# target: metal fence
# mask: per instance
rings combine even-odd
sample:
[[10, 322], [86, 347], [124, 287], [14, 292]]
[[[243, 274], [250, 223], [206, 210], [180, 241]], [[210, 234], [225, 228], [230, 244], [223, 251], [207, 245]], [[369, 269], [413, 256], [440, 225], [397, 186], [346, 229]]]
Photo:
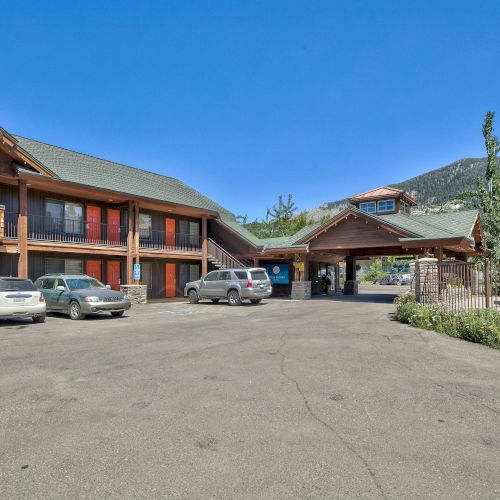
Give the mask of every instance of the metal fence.
[[423, 304], [439, 306], [454, 312], [473, 309], [492, 308], [500, 310], [500, 266], [494, 266], [488, 260], [470, 263], [460, 262], [424, 262], [416, 261], [415, 272], [413, 284], [417, 301]]

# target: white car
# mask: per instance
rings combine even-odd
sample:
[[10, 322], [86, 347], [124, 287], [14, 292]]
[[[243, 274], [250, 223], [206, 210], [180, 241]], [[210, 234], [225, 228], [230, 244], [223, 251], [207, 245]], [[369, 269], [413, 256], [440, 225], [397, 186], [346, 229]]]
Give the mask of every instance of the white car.
[[46, 308], [45, 299], [42, 293], [36, 288], [31, 280], [22, 278], [8, 277], [0, 277], [0, 319], [9, 319], [21, 317], [32, 318], [33, 322], [37, 323], [41, 323], [45, 321], [46, 313]]

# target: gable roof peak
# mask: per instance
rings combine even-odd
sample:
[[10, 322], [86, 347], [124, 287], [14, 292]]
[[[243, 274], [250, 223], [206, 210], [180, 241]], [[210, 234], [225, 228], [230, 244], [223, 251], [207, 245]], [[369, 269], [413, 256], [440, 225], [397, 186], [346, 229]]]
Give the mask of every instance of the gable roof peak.
[[407, 192], [403, 190], [388, 186], [381, 186], [365, 192], [349, 197], [348, 200], [351, 203], [358, 203], [367, 200], [373, 200], [390, 197], [403, 199], [413, 205], [417, 205], [417, 201]]

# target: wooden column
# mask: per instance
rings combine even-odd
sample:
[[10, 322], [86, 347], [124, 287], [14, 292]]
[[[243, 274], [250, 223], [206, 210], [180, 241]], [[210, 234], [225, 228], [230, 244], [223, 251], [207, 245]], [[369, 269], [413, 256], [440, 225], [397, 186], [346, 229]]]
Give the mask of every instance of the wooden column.
[[438, 259], [438, 262], [442, 262], [443, 258], [443, 248], [441, 247], [434, 247], [433, 250], [434, 257]]
[[128, 203], [128, 221], [127, 244], [127, 284], [129, 285], [133, 284], [133, 272], [134, 240], [134, 205], [131, 199]]
[[5, 235], [5, 207], [4, 205], [0, 205], [0, 241], [3, 240], [3, 239]]
[[[133, 235], [134, 259], [134, 263], [139, 265], [140, 261], [140, 238], [139, 215], [139, 207], [138, 203], [134, 203], [134, 231]], [[140, 281], [134, 279], [134, 284], [140, 284]]]
[[304, 265], [304, 272], [303, 270], [300, 274], [301, 281], [309, 281], [309, 263], [307, 254], [304, 254], [304, 256], [302, 258]]
[[337, 262], [335, 265], [335, 293], [341, 292], [340, 291], [340, 263]]
[[27, 190], [26, 181], [22, 180], [19, 180], [19, 196], [18, 219], [18, 246], [19, 250], [18, 271], [18, 277], [24, 278], [28, 278], [28, 232], [27, 209]]
[[352, 256], [346, 256], [345, 260], [346, 262], [346, 280], [348, 281], [352, 281], [356, 280], [356, 269], [355, 258]]
[[202, 240], [201, 242], [202, 258], [201, 275], [204, 276], [208, 273], [208, 247], [207, 224], [207, 216], [203, 215], [202, 218]]

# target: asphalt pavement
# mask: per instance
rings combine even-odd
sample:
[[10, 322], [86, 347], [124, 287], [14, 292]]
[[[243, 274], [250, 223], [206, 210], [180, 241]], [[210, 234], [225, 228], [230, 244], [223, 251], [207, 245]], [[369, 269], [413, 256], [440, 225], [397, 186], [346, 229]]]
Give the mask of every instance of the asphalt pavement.
[[329, 298], [307, 301], [270, 300], [260, 305], [229, 306], [225, 304], [158, 303], [135, 307], [123, 318], [100, 317], [74, 322], [62, 316], [50, 316], [45, 324], [34, 325], [23, 321], [2, 323], [0, 329], [0, 499], [35, 498], [260, 498], [389, 498], [394, 499], [449, 498], [500, 498], [500, 351], [399, 324], [391, 319], [393, 309], [387, 289], [355, 299]]

